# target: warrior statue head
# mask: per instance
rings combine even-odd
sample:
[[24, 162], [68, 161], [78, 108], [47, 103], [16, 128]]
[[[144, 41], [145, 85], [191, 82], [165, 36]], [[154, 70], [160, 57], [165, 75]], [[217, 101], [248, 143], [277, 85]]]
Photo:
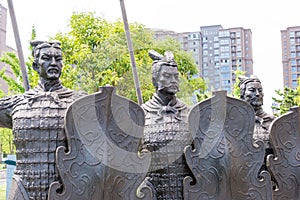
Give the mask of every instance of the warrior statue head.
[[34, 70], [39, 74], [41, 80], [47, 81], [54, 80], [58, 80], [60, 77], [63, 65], [62, 60], [62, 51], [60, 45], [61, 43], [57, 41], [50, 42], [44, 41], [32, 41], [31, 44], [33, 48], [32, 53], [34, 60], [32, 65]]
[[246, 77], [242, 76], [244, 77], [239, 77], [240, 83], [239, 82], [240, 92], [240, 98], [245, 100], [246, 101], [251, 104], [255, 111], [260, 110], [263, 104], [263, 95], [264, 97], [263, 89], [261, 83], [261, 81], [255, 76]]
[[152, 82], [156, 89], [156, 92], [159, 92], [165, 94], [171, 95], [175, 95], [179, 90], [179, 74], [177, 64], [174, 60], [174, 56], [173, 53], [168, 51], [164, 53], [164, 56], [153, 50], [151, 50], [150, 52], [149, 50], [149, 55], [154, 61], [152, 65]]

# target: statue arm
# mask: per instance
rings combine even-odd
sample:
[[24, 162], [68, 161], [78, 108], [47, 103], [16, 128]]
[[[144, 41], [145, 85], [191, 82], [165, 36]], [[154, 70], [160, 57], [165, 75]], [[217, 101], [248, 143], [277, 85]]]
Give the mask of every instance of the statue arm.
[[0, 127], [7, 128], [12, 128], [12, 117], [11, 115], [13, 107], [17, 101], [17, 96], [13, 96], [11, 97], [5, 97], [0, 99]]

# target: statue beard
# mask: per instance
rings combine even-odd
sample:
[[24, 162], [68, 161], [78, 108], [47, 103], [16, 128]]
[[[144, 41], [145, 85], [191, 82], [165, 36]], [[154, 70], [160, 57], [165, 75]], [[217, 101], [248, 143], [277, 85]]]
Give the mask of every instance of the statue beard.
[[255, 108], [260, 108], [263, 104], [263, 100], [259, 98], [255, 97], [253, 98], [251, 98], [250, 101], [248, 101], [250, 104], [251, 105]]
[[[158, 84], [158, 88], [157, 90], [161, 92], [166, 91], [167, 91], [167, 93], [174, 95], [178, 92], [180, 91], [179, 86], [176, 84], [171, 84], [166, 86], [161, 84]], [[174, 90], [171, 92], [169, 91]], [[171, 88], [173, 89], [170, 89]]]

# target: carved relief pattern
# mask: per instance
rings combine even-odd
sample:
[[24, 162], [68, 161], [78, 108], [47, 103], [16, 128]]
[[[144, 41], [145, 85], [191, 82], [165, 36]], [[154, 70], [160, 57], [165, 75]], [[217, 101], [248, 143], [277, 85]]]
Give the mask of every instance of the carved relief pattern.
[[100, 92], [84, 97], [76, 101], [69, 107], [66, 117], [66, 133], [68, 144], [68, 149], [61, 147], [57, 150], [57, 167], [62, 180], [62, 186], [57, 181], [50, 186], [49, 199], [91, 200], [102, 199], [126, 200], [137, 199], [153, 199], [151, 188], [144, 180], [150, 162], [149, 157], [139, 157], [137, 152], [139, 140], [143, 133], [144, 121], [144, 117], [143, 110], [137, 104], [115, 94], [114, 87], [102, 87]]
[[264, 152], [263, 141], [258, 141], [254, 143], [252, 137], [254, 126], [254, 111], [252, 107], [244, 101], [227, 97], [224, 91], [214, 93], [216, 94], [212, 98], [199, 103], [192, 108], [189, 114], [189, 123], [191, 134], [195, 136], [194, 145], [194, 149], [190, 146], [185, 148], [186, 160], [196, 179], [195, 181], [190, 177], [186, 177], [184, 181], [184, 198], [193, 200], [198, 199], [204, 200], [207, 199], [237, 199], [265, 199], [269, 200], [272, 199], [270, 180], [270, 174], [264, 173], [258, 177], [259, 169], [263, 162]]
[[298, 200], [300, 197], [299, 190], [300, 192], [300, 146], [299, 117], [299, 107], [295, 108], [292, 108], [290, 112], [276, 119], [273, 123], [271, 129], [270, 138], [272, 142], [276, 156], [269, 156], [268, 160], [270, 163], [270, 169], [274, 176], [278, 184], [278, 188], [273, 193], [273, 199], [275, 200], [279, 199]]

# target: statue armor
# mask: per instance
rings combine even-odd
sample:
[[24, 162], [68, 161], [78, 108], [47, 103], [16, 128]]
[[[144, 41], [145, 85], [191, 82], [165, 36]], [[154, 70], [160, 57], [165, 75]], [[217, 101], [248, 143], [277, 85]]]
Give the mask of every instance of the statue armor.
[[164, 200], [171, 199], [176, 200], [183, 199], [183, 179], [187, 176], [191, 176], [191, 173], [186, 163], [183, 153], [185, 146], [190, 145], [191, 143], [191, 138], [188, 130], [187, 119], [188, 108], [183, 103], [178, 100], [174, 106], [161, 106], [159, 97], [154, 93], [153, 99], [142, 105], [145, 111], [145, 125], [142, 146], [142, 151], [145, 149], [151, 152], [151, 163], [149, 171], [147, 175], [156, 192], [156, 198], [159, 200]]
[[[0, 125], [3, 127], [12, 128], [14, 136], [14, 141], [16, 148], [16, 152], [17, 160], [16, 169], [14, 173], [14, 182], [17, 184], [11, 188], [11, 198], [16, 199], [21, 196], [24, 199], [47, 199], [48, 190], [51, 183], [59, 180], [58, 173], [55, 164], [55, 153], [58, 146], [66, 146], [66, 140], [64, 130], [64, 115], [67, 108], [76, 98], [80, 97], [83, 93], [70, 90], [64, 87], [53, 92], [45, 92], [40, 90], [42, 89], [38, 87], [33, 90], [28, 91], [25, 94], [1, 99], [0, 104], [1, 120]], [[11, 124], [13, 121], [13, 127]]]
[[255, 122], [255, 126], [254, 130], [253, 137], [255, 140], [259, 139], [263, 141], [266, 149], [272, 148], [270, 145], [270, 137], [269, 128], [271, 123], [275, 118], [274, 116], [270, 115], [265, 112], [261, 110], [260, 111], [259, 113], [256, 113]]

